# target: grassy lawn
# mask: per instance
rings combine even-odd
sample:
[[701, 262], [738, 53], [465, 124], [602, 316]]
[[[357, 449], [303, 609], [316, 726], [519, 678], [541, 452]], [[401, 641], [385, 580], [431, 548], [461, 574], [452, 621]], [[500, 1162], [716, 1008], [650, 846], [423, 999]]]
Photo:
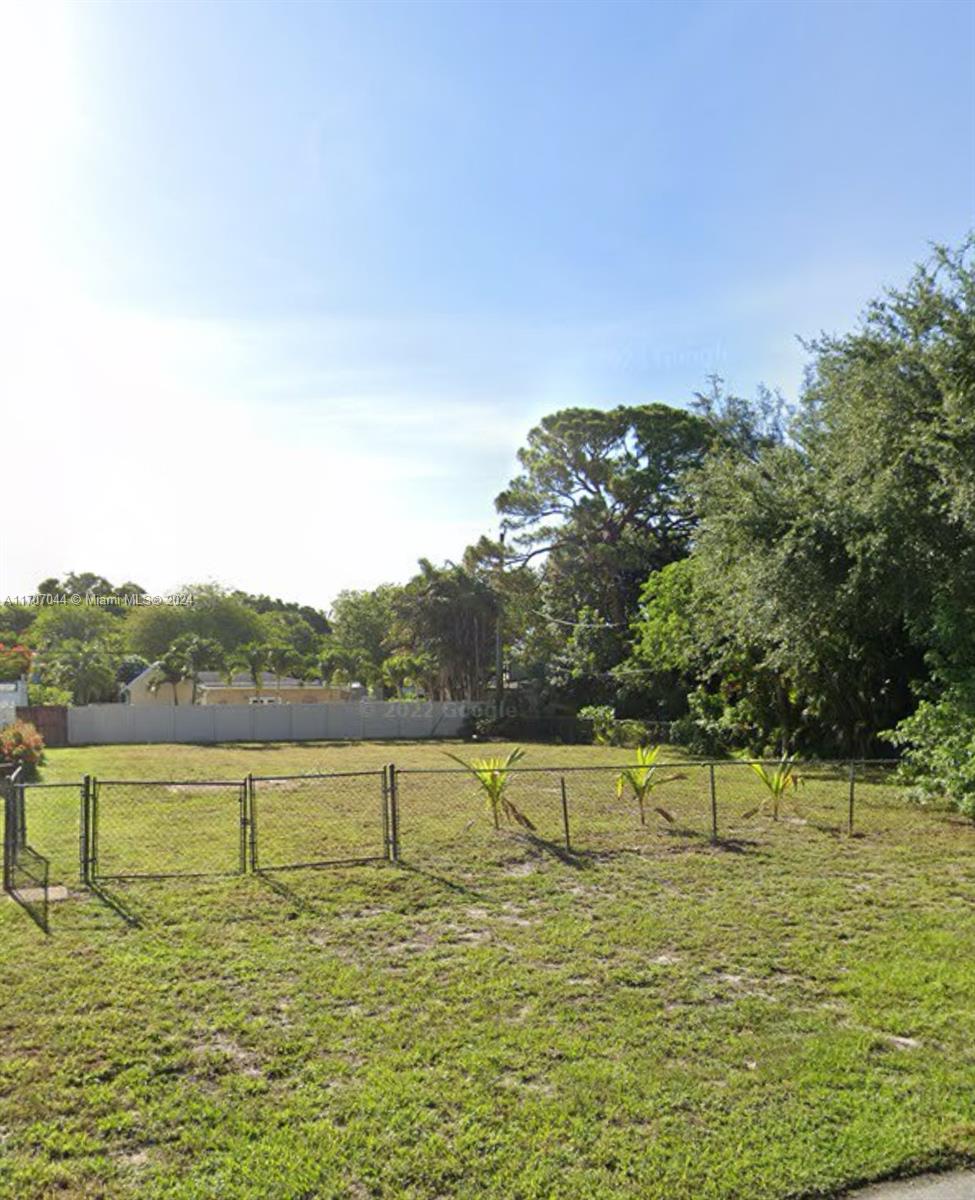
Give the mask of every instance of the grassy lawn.
[[[4, 974], [0, 1016], [0, 1198], [165, 1197], [222, 1199], [639, 1197], [644, 1200], [751, 1200], [832, 1195], [844, 1185], [907, 1169], [975, 1157], [975, 986], [975, 828], [908, 807], [878, 778], [859, 785], [858, 837], [842, 834], [848, 786], [842, 776], [818, 771], [780, 821], [744, 815], [760, 796], [758, 781], [740, 766], [719, 770], [720, 844], [710, 845], [708, 772], [690, 765], [658, 794], [674, 822], [655, 817], [646, 827], [616, 800], [609, 769], [567, 774], [573, 849], [562, 847], [558, 779], [519, 776], [516, 799], [538, 827], [538, 837], [491, 829], [470, 782], [458, 776], [403, 776], [401, 792], [403, 862], [207, 879], [106, 883], [104, 899], [80, 891], [52, 907], [52, 935], [45, 939], [12, 902], [0, 905]], [[196, 779], [398, 767], [449, 767], [439, 745], [386, 744], [229, 747], [93, 747], [50, 752], [44, 779]], [[372, 780], [336, 794], [267, 787], [257, 800], [284, 856], [305, 841], [322, 851], [375, 832]], [[233, 791], [222, 807], [193, 789], [163, 789], [159, 806], [118, 808], [109, 839], [121, 856], [175, 828], [201, 858], [233, 847]], [[70, 788], [39, 797], [38, 836], [59, 880], [72, 885], [74, 842], [54, 832], [76, 804]], [[531, 746], [525, 766], [618, 764], [625, 750]]]

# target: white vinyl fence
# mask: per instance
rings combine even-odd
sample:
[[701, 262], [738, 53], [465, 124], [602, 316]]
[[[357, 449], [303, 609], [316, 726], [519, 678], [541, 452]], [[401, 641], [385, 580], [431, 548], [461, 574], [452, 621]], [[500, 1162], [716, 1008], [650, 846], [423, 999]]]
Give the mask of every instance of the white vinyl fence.
[[117, 743], [205, 743], [246, 741], [369, 740], [455, 737], [460, 733], [466, 716], [491, 707], [479, 702], [387, 702], [357, 701], [291, 705], [216, 705], [182, 706], [107, 704], [68, 708], [68, 741], [71, 745]]

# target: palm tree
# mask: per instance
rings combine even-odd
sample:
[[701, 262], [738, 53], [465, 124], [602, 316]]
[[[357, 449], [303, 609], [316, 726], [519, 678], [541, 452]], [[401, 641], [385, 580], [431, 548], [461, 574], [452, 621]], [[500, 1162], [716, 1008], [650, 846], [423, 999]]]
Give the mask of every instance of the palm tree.
[[269, 648], [265, 643], [253, 641], [245, 644], [238, 649], [237, 654], [240, 663], [247, 668], [259, 696], [263, 690], [263, 675], [268, 666]]
[[50, 663], [50, 674], [55, 685], [70, 690], [75, 705], [82, 705], [112, 697], [115, 693], [116, 685], [112, 659], [106, 648], [98, 642], [83, 642], [75, 640], [67, 640], [57, 649]]
[[185, 669], [185, 676], [192, 680], [192, 694], [191, 703], [196, 704], [200, 673], [204, 670], [218, 670], [223, 666], [224, 654], [222, 647], [216, 640], [192, 634], [187, 634], [173, 642], [172, 650], [183, 657]]
[[275, 643], [267, 647], [267, 664], [276, 677], [276, 687], [280, 701], [281, 678], [295, 668], [297, 663], [297, 656], [293, 648], [283, 643]]
[[173, 704], [178, 706], [178, 686], [187, 676], [187, 667], [185, 659], [182, 654], [170, 647], [166, 654], [155, 664], [148, 685], [150, 691], [154, 694], [162, 684], [167, 683], [171, 685], [173, 692]]
[[515, 748], [504, 758], [499, 757], [476, 759], [469, 763], [447, 751], [447, 756], [460, 764], [477, 780], [483, 790], [495, 828], [499, 828], [502, 816], [532, 831], [536, 827], [515, 805], [506, 795], [512, 768], [526, 754], [522, 748]]
[[487, 674], [493, 669], [494, 645], [497, 620], [497, 595], [485, 582], [461, 566], [450, 563], [438, 568], [428, 560], [420, 559], [420, 572], [402, 591], [396, 602], [402, 644], [400, 648], [427, 654], [439, 665], [439, 698], [476, 698], [483, 687]]
[[784, 757], [774, 770], [769, 770], [761, 763], [752, 762], [748, 764], [766, 787], [768, 794], [760, 805], [743, 815], [745, 819], [753, 816], [771, 800], [773, 820], [778, 820], [781, 800], [789, 789], [795, 791], [804, 784], [804, 779], [796, 769], [797, 756], [793, 755]]
[[[652, 794], [654, 788], [664, 783], [686, 778], [682, 773], [675, 774], [661, 778], [656, 775], [657, 768], [656, 761], [659, 756], [661, 747], [636, 747], [636, 762], [622, 771], [615, 782], [618, 799], [622, 797], [624, 791], [628, 786], [638, 804], [641, 825], [646, 825], [646, 805]], [[672, 814], [664, 808], [657, 806], [654, 810], [670, 823], [674, 820]]]

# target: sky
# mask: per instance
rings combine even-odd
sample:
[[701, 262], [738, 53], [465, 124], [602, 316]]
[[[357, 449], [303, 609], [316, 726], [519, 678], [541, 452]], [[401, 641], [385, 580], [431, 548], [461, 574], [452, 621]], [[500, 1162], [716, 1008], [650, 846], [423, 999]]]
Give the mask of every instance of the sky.
[[485, 3], [139, 2], [0, 0], [0, 497], [0, 597], [29, 594], [44, 577], [88, 570], [160, 593], [208, 580], [327, 608], [339, 589], [408, 578], [420, 556], [455, 561], [480, 534], [497, 532], [493, 498], [516, 472], [516, 451], [540, 416], [563, 407], [690, 401], [714, 373], [743, 395], [764, 384], [796, 398], [805, 355], [797, 338], [851, 329], [869, 298], [905, 280], [933, 242], [956, 244], [975, 223], [975, 4], [956, 2]]

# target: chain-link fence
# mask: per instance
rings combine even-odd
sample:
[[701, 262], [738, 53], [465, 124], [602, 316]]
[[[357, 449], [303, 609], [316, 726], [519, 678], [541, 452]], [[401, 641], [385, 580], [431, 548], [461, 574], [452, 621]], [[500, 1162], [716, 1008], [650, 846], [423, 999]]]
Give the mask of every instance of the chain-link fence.
[[49, 861], [29, 844], [24, 789], [18, 770], [0, 781], [0, 796], [2, 800], [4, 816], [4, 843], [3, 880], [4, 890], [25, 910], [44, 932], [49, 932]]
[[553, 768], [513, 768], [484, 783], [464, 769], [397, 770], [395, 780], [399, 856], [405, 859], [418, 855], [444, 859], [465, 855], [497, 857], [512, 838], [573, 852], [645, 848], [661, 837], [705, 840], [713, 835], [713, 818], [706, 767], [685, 763], [642, 771], [627, 765]]
[[274, 870], [386, 859], [388, 851], [388, 808], [386, 769], [378, 771], [277, 777], [250, 777], [250, 857], [253, 870]]
[[727, 844], [817, 833], [832, 836], [873, 836], [910, 837], [951, 815], [910, 804], [909, 789], [896, 780], [896, 762], [831, 762], [785, 765], [779, 760], [681, 761], [577, 767], [510, 768], [482, 781], [465, 769], [396, 769], [392, 775], [397, 852], [402, 859], [486, 861], [505, 857], [514, 843], [534, 842], [576, 853], [638, 851], [704, 843]]
[[510, 771], [503, 792], [494, 804], [485, 788], [466, 769], [397, 769], [393, 773], [395, 856], [407, 860], [429, 857], [435, 859], [480, 858], [497, 856], [507, 831], [516, 832], [522, 837], [555, 844], [564, 842], [564, 828], [558, 772]]
[[84, 782], [46, 782], [28, 781], [20, 785], [23, 826], [28, 842], [36, 852], [44, 856], [50, 864], [50, 884], [71, 887], [81, 881], [82, 827]]
[[378, 770], [221, 780], [116, 780], [26, 784], [17, 777], [0, 780], [4, 815], [4, 887], [46, 928], [49, 883], [228, 874], [392, 860], [476, 873], [483, 867], [508, 864], [527, 848], [577, 856], [630, 851], [642, 852], [821, 835], [915, 840], [939, 822], [962, 820], [957, 815], [913, 806], [892, 762], [750, 763], [742, 760], [625, 762], [625, 750], [618, 765], [512, 768], [485, 772], [463, 768]]
[[92, 880], [155, 877], [219, 875], [243, 873], [247, 865], [247, 781], [91, 781], [90, 845], [88, 875]]

